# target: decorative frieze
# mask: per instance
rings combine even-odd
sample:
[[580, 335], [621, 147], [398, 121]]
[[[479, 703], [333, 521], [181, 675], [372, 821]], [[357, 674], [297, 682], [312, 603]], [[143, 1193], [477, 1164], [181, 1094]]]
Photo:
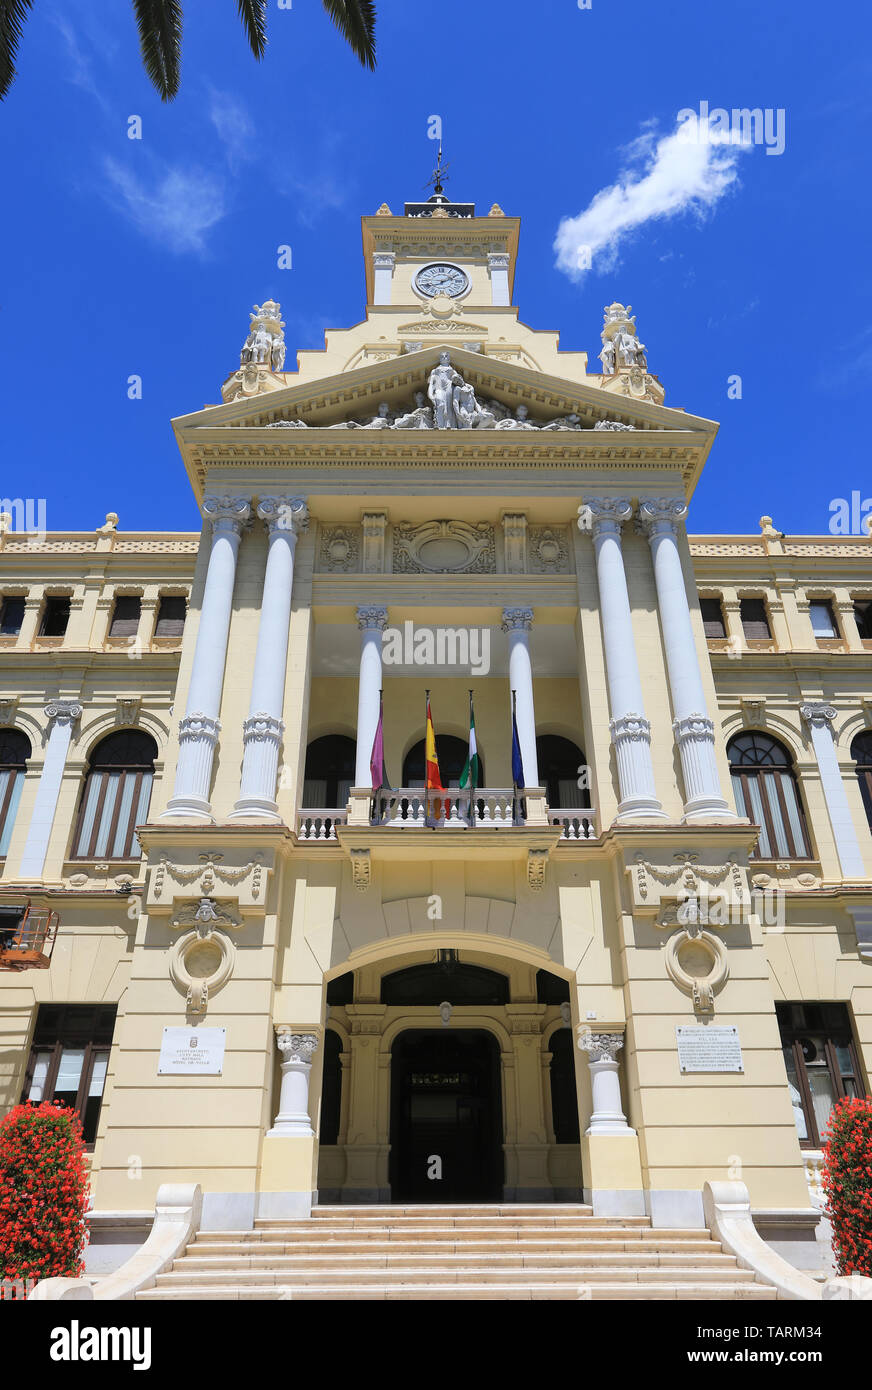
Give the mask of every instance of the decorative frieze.
[[459, 521], [442, 520], [427, 522], [417, 526], [402, 522], [393, 529], [393, 568], [395, 573], [494, 573], [496, 569], [494, 528], [490, 523], [482, 522], [472, 525]]

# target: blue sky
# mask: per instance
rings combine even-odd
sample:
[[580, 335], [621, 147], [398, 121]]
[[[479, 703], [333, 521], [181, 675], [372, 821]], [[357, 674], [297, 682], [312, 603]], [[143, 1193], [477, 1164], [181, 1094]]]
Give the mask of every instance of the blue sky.
[[[872, 496], [865, 427], [871, 364], [868, 147], [872, 91], [868, 7], [858, 1], [827, 10], [806, 0], [737, 0], [716, 9], [688, 0], [653, 6], [649, 0], [542, 0], [534, 6], [513, 0], [379, 0], [378, 71], [364, 72], [315, 0], [271, 5], [269, 53], [260, 65], [249, 55], [233, 0], [188, 0], [181, 96], [164, 106], [143, 74], [129, 0], [37, 0], [21, 41], [18, 81], [0, 111], [4, 198], [0, 348], [4, 386], [1, 495], [46, 497], [48, 529], [93, 528], [115, 509], [124, 528], [195, 528], [199, 521], [168, 421], [219, 398], [220, 382], [236, 365], [251, 305], [271, 295], [281, 301], [289, 349], [323, 346], [323, 330], [361, 319], [364, 299], [359, 216], [418, 196], [434, 162], [427, 117], [441, 116], [453, 195], [486, 211], [494, 200], [523, 220], [515, 301], [532, 327], [560, 329], [563, 348], [587, 350], [594, 369], [604, 303], [629, 300], [668, 402], [720, 421], [721, 430], [690, 514], [692, 531], [754, 531], [764, 511], [788, 534], [827, 531], [833, 497]], [[675, 145], [677, 112], [710, 106], [784, 109], [784, 152], [721, 145], [701, 169], [688, 169]], [[595, 242], [592, 269], [580, 275], [559, 268], [553, 243], [562, 221], [579, 218], [568, 232]], [[293, 270], [276, 269], [276, 247], [293, 247]], [[142, 400], [127, 399], [127, 379], [142, 376]], [[127, 139], [130, 115], [142, 117], [142, 140]], [[728, 398], [728, 380], [741, 376], [741, 399]]]

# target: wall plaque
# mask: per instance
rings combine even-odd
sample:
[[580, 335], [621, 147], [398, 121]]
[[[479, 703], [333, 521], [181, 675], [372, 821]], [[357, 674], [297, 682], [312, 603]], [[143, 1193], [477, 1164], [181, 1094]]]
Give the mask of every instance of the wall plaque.
[[735, 1026], [676, 1026], [676, 1032], [679, 1064], [682, 1073], [742, 1073], [744, 1069], [738, 1031]]
[[157, 1074], [185, 1074], [222, 1075], [225, 1046], [226, 1028], [212, 1027], [164, 1027]]

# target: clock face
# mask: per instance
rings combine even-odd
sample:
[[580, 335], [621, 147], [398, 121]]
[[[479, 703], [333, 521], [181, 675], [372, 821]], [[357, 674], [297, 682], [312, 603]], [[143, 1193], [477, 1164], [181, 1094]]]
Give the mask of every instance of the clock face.
[[446, 263], [432, 263], [419, 270], [415, 277], [415, 285], [419, 292], [430, 297], [441, 295], [456, 297], [463, 293], [469, 285], [468, 277], [462, 269], [457, 266]]

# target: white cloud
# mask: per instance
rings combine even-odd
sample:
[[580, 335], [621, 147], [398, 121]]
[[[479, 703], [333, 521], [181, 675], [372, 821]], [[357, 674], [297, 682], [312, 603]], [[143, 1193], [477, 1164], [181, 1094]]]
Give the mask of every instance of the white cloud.
[[220, 179], [200, 169], [162, 165], [149, 184], [116, 160], [108, 157], [104, 161], [104, 169], [109, 182], [109, 197], [144, 235], [176, 253], [194, 252], [202, 254], [206, 249], [206, 234], [226, 213], [224, 185]]
[[242, 103], [228, 93], [210, 87], [209, 118], [224, 148], [225, 155], [231, 170], [235, 171], [242, 162], [256, 158], [258, 153], [255, 143], [256, 133], [254, 123]]
[[590, 269], [602, 272], [615, 267], [621, 242], [648, 221], [673, 217], [688, 212], [701, 216], [708, 213], [738, 179], [738, 156], [751, 147], [749, 137], [738, 130], [713, 130], [709, 117], [702, 121], [692, 115], [668, 134], [659, 138], [649, 129], [623, 151], [629, 163], [615, 183], [599, 191], [579, 216], [561, 219], [555, 239], [556, 265], [576, 282]]

